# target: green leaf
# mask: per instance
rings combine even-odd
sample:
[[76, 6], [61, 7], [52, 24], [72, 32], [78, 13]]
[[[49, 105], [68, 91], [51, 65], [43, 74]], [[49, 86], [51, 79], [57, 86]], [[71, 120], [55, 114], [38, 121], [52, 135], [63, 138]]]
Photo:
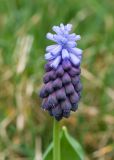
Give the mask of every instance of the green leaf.
[[43, 155], [43, 160], [52, 160], [53, 158], [53, 152], [52, 154], [53, 148], [53, 143], [51, 143], [48, 147], [47, 149]]
[[[61, 135], [60, 139], [61, 143], [61, 160], [71, 160], [69, 159], [78, 160], [84, 160], [84, 152], [82, 148], [78, 142], [73, 138], [69, 135], [67, 130], [65, 126], [64, 128], [63, 126]], [[51, 143], [47, 149], [43, 156], [43, 160], [53, 160], [53, 156], [52, 158], [53, 154], [52, 152], [53, 150], [53, 143]]]
[[71, 159], [76, 160], [84, 160], [84, 153], [82, 148], [78, 142], [73, 138], [69, 135], [67, 130], [66, 127], [63, 127], [62, 131], [61, 142], [61, 160], [67, 160]]

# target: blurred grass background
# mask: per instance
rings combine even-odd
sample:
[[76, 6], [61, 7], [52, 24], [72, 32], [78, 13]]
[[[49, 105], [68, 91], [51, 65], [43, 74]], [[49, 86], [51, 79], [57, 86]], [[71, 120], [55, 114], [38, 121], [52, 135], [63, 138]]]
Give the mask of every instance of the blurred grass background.
[[52, 118], [40, 108], [41, 102], [37, 95], [38, 92], [42, 84], [42, 78], [44, 71], [43, 67], [45, 63], [44, 58], [45, 49], [46, 45], [51, 44], [51, 42], [47, 41], [45, 37], [46, 33], [50, 31], [52, 26], [60, 24], [61, 22], [65, 23], [72, 23], [74, 27], [73, 31], [82, 36], [81, 40], [78, 44], [84, 51], [83, 55], [82, 72], [83, 93], [78, 112], [72, 114], [72, 116], [67, 120], [63, 120], [61, 124], [67, 126], [71, 135], [73, 135], [82, 145], [85, 151], [87, 160], [114, 160], [114, 0], [88, 0], [84, 1], [72, 0], [0, 0], [0, 160], [39, 160], [39, 158], [45, 150], [52, 139]]

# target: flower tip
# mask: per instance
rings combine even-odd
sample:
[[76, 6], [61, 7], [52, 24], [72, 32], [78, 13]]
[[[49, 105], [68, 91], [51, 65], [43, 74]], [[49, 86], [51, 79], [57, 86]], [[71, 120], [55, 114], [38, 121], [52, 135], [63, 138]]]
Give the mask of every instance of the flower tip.
[[66, 27], [67, 30], [70, 31], [71, 31], [72, 27], [72, 24], [67, 24]]
[[61, 30], [64, 31], [65, 27], [63, 23], [61, 23], [60, 26]]
[[47, 33], [46, 36], [47, 39], [52, 40], [53, 40], [53, 34], [51, 33]]
[[81, 36], [80, 35], [76, 35], [76, 41], [81, 39]]
[[60, 27], [63, 27], [65, 25], [62, 23], [60, 23]]
[[46, 52], [45, 59], [48, 61], [52, 60], [50, 65], [51, 65], [52, 68], [57, 69], [57, 68], [62, 61], [62, 60], [67, 59], [68, 59], [76, 66], [80, 65], [82, 57], [82, 50], [78, 48], [77, 47], [77, 43], [76, 41], [81, 39], [81, 36], [74, 33], [70, 34], [70, 32], [72, 28], [72, 24], [68, 24], [64, 25], [62, 22], [59, 26], [54, 26], [53, 25], [52, 30], [57, 34], [47, 33], [47, 36], [46, 34], [47, 39], [54, 41], [56, 44], [51, 45], [47, 47], [46, 48]]

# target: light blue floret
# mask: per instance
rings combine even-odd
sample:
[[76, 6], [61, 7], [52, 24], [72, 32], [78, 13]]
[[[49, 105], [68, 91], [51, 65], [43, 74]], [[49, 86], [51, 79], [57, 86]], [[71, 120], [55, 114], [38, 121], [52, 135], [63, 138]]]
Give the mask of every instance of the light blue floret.
[[46, 38], [53, 41], [58, 44], [51, 45], [46, 47], [46, 51], [45, 58], [46, 60], [50, 61], [51, 68], [52, 67], [56, 69], [61, 62], [63, 60], [68, 59], [76, 66], [80, 65], [82, 57], [82, 50], [76, 47], [77, 45], [76, 41], [80, 40], [81, 39], [80, 35], [76, 35], [75, 33], [70, 34], [71, 28], [72, 30], [72, 25], [70, 24], [65, 25], [61, 24], [59, 25], [61, 26], [54, 26], [53, 25], [52, 30], [57, 34], [47, 33]]

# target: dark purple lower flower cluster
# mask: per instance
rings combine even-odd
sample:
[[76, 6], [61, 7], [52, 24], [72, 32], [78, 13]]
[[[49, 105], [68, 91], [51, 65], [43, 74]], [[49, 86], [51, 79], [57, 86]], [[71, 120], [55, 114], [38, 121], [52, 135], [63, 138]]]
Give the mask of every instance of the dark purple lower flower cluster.
[[68, 60], [64, 60], [58, 67], [56, 70], [55, 70], [49, 66], [51, 65], [48, 62], [45, 66], [45, 70], [46, 72], [43, 78], [44, 84], [44, 85], [40, 92], [40, 97], [43, 98], [42, 107], [44, 110], [48, 110], [50, 114], [51, 115], [55, 117], [58, 121], [62, 119], [64, 117], [68, 118], [70, 115], [70, 111], [76, 111], [78, 107], [78, 101], [79, 103], [82, 87], [80, 80], [80, 75], [81, 69], [80, 71], [80, 66], [76, 67]]

